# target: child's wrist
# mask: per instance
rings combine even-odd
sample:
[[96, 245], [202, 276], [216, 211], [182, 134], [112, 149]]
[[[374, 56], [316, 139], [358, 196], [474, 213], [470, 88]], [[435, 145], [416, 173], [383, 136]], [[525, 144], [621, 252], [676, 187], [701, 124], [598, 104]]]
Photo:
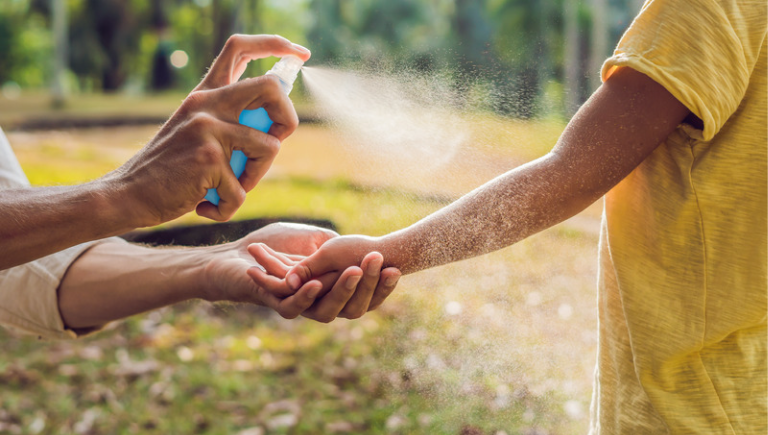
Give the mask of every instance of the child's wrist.
[[398, 233], [393, 233], [376, 238], [374, 242], [377, 251], [382, 254], [384, 261], [383, 267], [395, 267], [405, 274], [412, 262], [408, 255], [404, 241], [399, 237]]

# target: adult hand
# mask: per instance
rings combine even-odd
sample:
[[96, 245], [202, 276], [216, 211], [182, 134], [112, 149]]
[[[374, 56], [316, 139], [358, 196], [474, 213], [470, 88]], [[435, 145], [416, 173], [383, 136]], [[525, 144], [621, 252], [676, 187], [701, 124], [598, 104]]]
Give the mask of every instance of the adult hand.
[[308, 290], [312, 290], [318, 283], [313, 283], [302, 291], [296, 292], [292, 291], [280, 293], [278, 298], [272, 293], [265, 293], [247, 277], [246, 270], [251, 267], [258, 267], [258, 264], [248, 252], [247, 247], [254, 243], [266, 243], [284, 250], [294, 259], [304, 258], [302, 254], [310, 254], [326, 241], [339, 235], [333, 231], [308, 225], [285, 223], [276, 223], [261, 228], [234, 242], [203, 248], [202, 257], [206, 263], [202, 280], [204, 289], [203, 298], [210, 301], [219, 301], [223, 300], [254, 303], [270, 306], [275, 309], [279, 308], [278, 299], [294, 296], [294, 300], [289, 300], [285, 303], [306, 300]]
[[[200, 257], [206, 259], [199, 282], [203, 288], [201, 298], [211, 301], [227, 301], [252, 303], [267, 306], [286, 318], [294, 318], [301, 314], [309, 318], [327, 322], [334, 319], [356, 293], [369, 294], [378, 288], [380, 292], [386, 291], [383, 276], [379, 286], [381, 262], [375, 268], [375, 273], [368, 271], [364, 274], [360, 267], [351, 267], [339, 274], [329, 274], [318, 280], [310, 280], [296, 291], [275, 283], [278, 279], [269, 280], [265, 285], [259, 285], [246, 275], [261, 267], [278, 274], [273, 258], [280, 258], [281, 270], [286, 270], [305, 257], [299, 254], [313, 252], [324, 242], [337, 236], [333, 231], [307, 225], [279, 223], [262, 228], [235, 242], [206, 248]], [[270, 251], [270, 263], [260, 266], [247, 251], [258, 247]], [[284, 249], [289, 253], [278, 253], [263, 243]], [[326, 295], [326, 286], [331, 289]], [[321, 301], [314, 303], [322, 297]]]
[[335, 231], [305, 224], [279, 222], [271, 224], [251, 233], [245, 237], [237, 241], [240, 248], [247, 248], [248, 245], [255, 243], [263, 243], [276, 251], [303, 258], [315, 252], [327, 241], [339, 236]]
[[[399, 270], [393, 267], [388, 267], [382, 270], [384, 259], [380, 253], [374, 251], [376, 240], [362, 236], [345, 236], [329, 240], [312, 256], [299, 260], [289, 258], [264, 246], [251, 245], [248, 250], [259, 263], [266, 268], [266, 272], [256, 268], [249, 269], [248, 273], [258, 285], [275, 294], [289, 294], [309, 282], [318, 281], [322, 283], [323, 287], [321, 298], [301, 315], [326, 323], [338, 317], [353, 319], [358, 318], [368, 311], [376, 309], [394, 290], [401, 274]], [[357, 275], [364, 270], [365, 274], [356, 290], [352, 291], [352, 283], [345, 287], [348, 291], [341, 290], [338, 285]], [[292, 287], [285, 278], [289, 275], [296, 276], [300, 279]], [[329, 294], [323, 295], [332, 287]]]
[[[296, 55], [305, 60], [309, 58], [309, 51], [276, 35], [235, 35], [230, 37], [221, 53], [202, 82], [191, 92], [157, 134], [142, 150], [117, 170], [104, 177], [121, 201], [122, 210], [132, 217], [136, 227], [149, 226], [168, 221], [196, 209], [198, 214], [214, 220], [223, 221], [229, 220], [244, 201], [246, 192], [250, 191], [266, 173], [279, 149], [281, 141], [293, 132], [298, 124], [298, 118], [290, 100], [281, 90], [276, 78], [267, 76], [238, 80], [250, 60], [270, 56]], [[268, 134], [239, 124], [238, 117], [242, 109], [254, 109], [263, 106], [274, 123]], [[244, 173], [238, 181], [229, 167], [229, 161], [233, 150], [242, 150], [248, 159]], [[202, 199], [209, 188], [216, 188], [221, 198], [218, 207]]]

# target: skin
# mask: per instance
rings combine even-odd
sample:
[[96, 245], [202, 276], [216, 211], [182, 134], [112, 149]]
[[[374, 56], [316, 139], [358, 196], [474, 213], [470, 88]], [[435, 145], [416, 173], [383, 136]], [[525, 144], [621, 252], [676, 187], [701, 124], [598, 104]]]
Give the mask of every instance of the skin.
[[[337, 271], [327, 273], [317, 279], [322, 283], [317, 302], [303, 310], [302, 315], [327, 324], [338, 317], [352, 319], [360, 318], [367, 310], [358, 308], [363, 306], [372, 309], [377, 308], [370, 304], [374, 295], [378, 295], [382, 302], [394, 290], [401, 275], [397, 268], [389, 267], [382, 270], [384, 259], [379, 252], [371, 252], [362, 257], [359, 268], [349, 267], [340, 276]], [[251, 256], [265, 260], [261, 267], [252, 267], [247, 270], [248, 275], [264, 289], [274, 295], [288, 295], [294, 290], [286, 286], [284, 279], [289, 270], [299, 264], [302, 259], [292, 258], [263, 244], [251, 244], [247, 249]], [[362, 281], [379, 282], [378, 286], [366, 285], [354, 289], [352, 273], [363, 273]], [[346, 279], [350, 279], [345, 286], [338, 288], [336, 284]], [[298, 311], [301, 309], [297, 307], [292, 309]], [[332, 286], [330, 293], [326, 291]]]
[[[284, 94], [275, 78], [268, 76], [239, 80], [250, 60], [271, 56], [295, 55], [306, 61], [310, 51], [276, 35], [235, 35], [230, 38], [206, 76], [148, 144], [120, 168], [93, 182], [75, 186], [22, 188], [0, 191], [0, 241], [0, 271], [87, 241], [120, 234], [136, 228], [160, 224], [194, 210], [201, 216], [220, 221], [229, 220], [271, 165], [282, 141], [294, 131], [299, 121], [289, 98]], [[318, 249], [320, 245], [338, 234], [315, 227], [283, 224], [268, 226], [235, 242], [213, 247], [163, 249], [109, 242], [93, 246], [71, 264], [58, 289], [59, 308], [66, 327], [82, 333], [98, 328], [111, 321], [190, 299], [252, 303], [267, 306], [285, 317], [334, 318], [354, 294], [391, 293], [401, 273], [393, 269], [382, 272], [381, 254], [363, 256], [360, 263], [368, 273], [356, 265], [282, 293], [254, 283], [245, 272], [258, 265], [246, 248], [255, 242], [287, 253], [282, 260], [295, 264]], [[240, 111], [264, 107], [274, 122], [268, 135], [237, 123]], [[244, 174], [237, 180], [228, 165], [233, 150], [242, 150], [248, 158]], [[202, 199], [209, 188], [217, 188], [221, 200], [218, 207]]]
[[[101, 327], [108, 322], [191, 299], [201, 299], [213, 302], [226, 301], [257, 304], [271, 308], [285, 318], [295, 318], [301, 314], [312, 319], [332, 314], [338, 305], [344, 305], [355, 292], [390, 294], [395, 287], [399, 271], [393, 281], [380, 278], [381, 258], [380, 254], [369, 254], [363, 260], [363, 264], [376, 263], [375, 273], [365, 273], [357, 266], [348, 268], [340, 274], [329, 274], [320, 280], [310, 280], [297, 291], [276, 293], [256, 284], [245, 273], [250, 267], [259, 267], [247, 250], [249, 245], [265, 247], [269, 245], [286, 253], [285, 261], [297, 262], [315, 251], [325, 242], [338, 236], [335, 232], [311, 226], [294, 224], [272, 224], [232, 243], [200, 248], [173, 248], [161, 249], [123, 243], [103, 243], [88, 250], [70, 266], [59, 287], [58, 295], [60, 312], [66, 327], [82, 334]], [[319, 300], [325, 286], [330, 287], [330, 292]]]
[[[239, 80], [249, 60], [271, 56], [295, 55], [307, 61], [310, 51], [276, 35], [234, 35], [229, 40], [203, 80], [186, 98], [177, 110], [148, 144], [121, 167], [92, 182], [73, 186], [19, 188], [0, 191], [0, 241], [0, 270], [25, 263], [83, 242], [120, 234], [134, 229], [163, 223], [194, 210], [200, 215], [220, 222], [230, 219], [270, 166], [280, 147], [280, 142], [293, 132], [298, 124], [298, 118], [290, 100], [280, 89], [277, 79], [268, 76]], [[238, 116], [242, 109], [264, 107], [274, 122], [268, 134], [238, 124]], [[244, 174], [237, 180], [228, 165], [232, 150], [242, 150], [248, 158]], [[218, 207], [202, 199], [209, 188], [217, 188], [222, 200]]]
[[[406, 274], [498, 250], [570, 218], [604, 195], [643, 162], [685, 118], [691, 116], [690, 111], [662, 86], [643, 74], [629, 68], [622, 68], [614, 72], [572, 119], [551, 152], [541, 158], [507, 172], [466, 195], [454, 203], [408, 227], [382, 237], [344, 236], [328, 241], [316, 253], [294, 265], [285, 273], [282, 268], [267, 269], [275, 278], [283, 276], [281, 292], [297, 288], [312, 278], [356, 264], [369, 252], [381, 252], [385, 260], [383, 266], [396, 267]], [[372, 297], [352, 298], [340, 312], [351, 311], [358, 315], [379, 306], [389, 294], [375, 292]], [[256, 260], [265, 265], [272, 265], [265, 251], [249, 250]], [[267, 282], [266, 275], [248, 271], [250, 275], [260, 286]], [[273, 282], [270, 288], [279, 291]]]

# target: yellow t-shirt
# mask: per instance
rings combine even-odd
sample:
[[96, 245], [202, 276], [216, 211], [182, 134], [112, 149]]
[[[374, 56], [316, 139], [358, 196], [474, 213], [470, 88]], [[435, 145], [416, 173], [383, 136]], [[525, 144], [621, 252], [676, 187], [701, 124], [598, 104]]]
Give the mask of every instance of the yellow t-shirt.
[[633, 172], [606, 195], [600, 246], [599, 311], [599, 346], [592, 409], [592, 434], [768, 434], [766, 332], [768, 282], [766, 248], [768, 244], [767, 174], [768, 124], [766, 74], [766, 28], [768, 21], [766, 0], [648, 0], [602, 69], [604, 81], [618, 68], [627, 66], [645, 74], [661, 84], [703, 121], [703, 131], [683, 123]]

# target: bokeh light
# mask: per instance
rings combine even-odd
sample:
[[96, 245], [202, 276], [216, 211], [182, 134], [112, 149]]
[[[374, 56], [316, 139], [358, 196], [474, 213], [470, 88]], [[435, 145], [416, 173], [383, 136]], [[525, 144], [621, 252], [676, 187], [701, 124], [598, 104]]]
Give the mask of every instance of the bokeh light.
[[185, 51], [181, 50], [175, 50], [170, 57], [170, 61], [172, 65], [176, 68], [182, 68], [186, 67], [189, 62], [189, 56]]

